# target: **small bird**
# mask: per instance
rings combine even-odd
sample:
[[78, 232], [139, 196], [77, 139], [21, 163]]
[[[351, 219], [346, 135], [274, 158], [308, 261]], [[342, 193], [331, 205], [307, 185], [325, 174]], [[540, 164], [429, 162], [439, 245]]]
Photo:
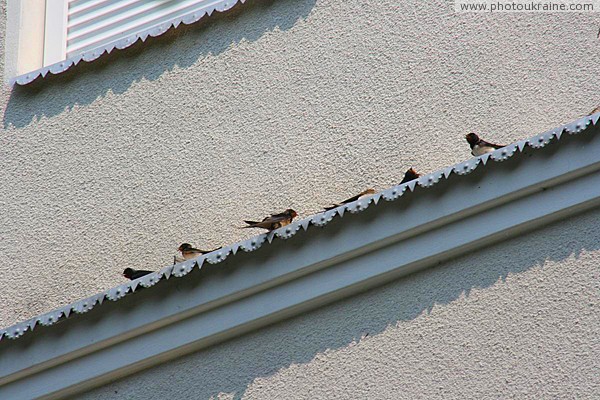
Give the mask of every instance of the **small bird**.
[[600, 106], [599, 106], [595, 108], [587, 115], [592, 115], [596, 113], [600, 112]]
[[505, 147], [504, 145], [500, 145], [491, 143], [479, 138], [477, 134], [473, 133], [468, 133], [465, 137], [471, 148], [471, 154], [475, 156], [480, 156], [484, 154], [488, 153], [500, 148]]
[[265, 218], [261, 221], [254, 221], [245, 220], [243, 221], [249, 225], [242, 228], [262, 228], [271, 231], [290, 224], [294, 218], [298, 216], [297, 212], [292, 209], [287, 209], [283, 212], [278, 214], [273, 214]]
[[[219, 249], [207, 250], [202, 250], [194, 248], [193, 248], [191, 244], [187, 243], [183, 243], [178, 247], [178, 251], [180, 251], [184, 259], [187, 260], [198, 257], [198, 256], [209, 253]], [[176, 257], [173, 261], [177, 261]]]
[[403, 180], [399, 183], [402, 184], [403, 184], [418, 178], [420, 177], [420, 174], [416, 172], [417, 171], [413, 168], [409, 168], [405, 173]]
[[137, 270], [130, 268], [126, 268], [123, 272], [123, 276], [131, 280], [134, 280], [149, 274], [153, 273], [155, 271], [141, 270]]
[[372, 195], [376, 193], [375, 189], [369, 188], [356, 195], [339, 203], [333, 204], [331, 206], [323, 208], [327, 211], [345, 204], [347, 204], [355, 201], [366, 196]]

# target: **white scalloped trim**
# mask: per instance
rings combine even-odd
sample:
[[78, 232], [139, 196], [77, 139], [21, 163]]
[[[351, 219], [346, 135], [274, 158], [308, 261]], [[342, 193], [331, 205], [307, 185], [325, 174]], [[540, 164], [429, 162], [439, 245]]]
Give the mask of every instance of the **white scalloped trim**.
[[501, 162], [506, 160], [512, 157], [515, 153], [519, 147], [517, 143], [513, 143], [513, 144], [505, 146], [504, 148], [498, 149], [490, 153], [490, 158], [494, 160], [494, 161]]

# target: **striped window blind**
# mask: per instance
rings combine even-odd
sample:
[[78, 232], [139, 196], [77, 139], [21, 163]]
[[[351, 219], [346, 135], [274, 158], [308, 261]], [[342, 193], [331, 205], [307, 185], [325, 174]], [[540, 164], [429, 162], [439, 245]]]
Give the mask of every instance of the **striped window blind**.
[[70, 0], [68, 7], [67, 40], [67, 57], [83, 53], [138, 33], [147, 31], [166, 22], [189, 17], [190, 23], [194, 18], [194, 12], [198, 17], [219, 8], [226, 9], [235, 4], [236, 0], [225, 1], [215, 0]]

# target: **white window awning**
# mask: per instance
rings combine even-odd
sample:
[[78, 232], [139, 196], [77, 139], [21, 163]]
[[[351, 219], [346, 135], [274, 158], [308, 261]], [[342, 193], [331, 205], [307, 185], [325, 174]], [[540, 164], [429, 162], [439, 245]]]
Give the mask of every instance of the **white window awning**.
[[10, 85], [18, 84], [23, 85], [31, 82], [40, 76], [44, 77], [49, 73], [57, 74], [63, 72], [82, 61], [92, 61], [106, 53], [131, 46], [139, 40], [145, 41], [149, 36], [159, 36], [173, 27], [178, 27], [181, 23], [191, 24], [216, 11], [222, 12], [230, 9], [239, 2], [244, 4], [245, 0], [47, 0], [43, 1], [31, 0], [16, 0], [8, 3], [7, 54], [6, 82]]

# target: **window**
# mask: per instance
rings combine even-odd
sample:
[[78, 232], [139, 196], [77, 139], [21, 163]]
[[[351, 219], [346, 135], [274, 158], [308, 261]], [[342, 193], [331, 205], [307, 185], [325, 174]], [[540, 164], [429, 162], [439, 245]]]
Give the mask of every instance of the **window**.
[[45, 76], [48, 72], [59, 73], [82, 60], [91, 61], [116, 48], [120, 49], [130, 46], [139, 39], [145, 40], [149, 36], [157, 36], [182, 23], [190, 24], [215, 11], [224, 11], [245, 0], [9, 0], [7, 12], [7, 28], [6, 79], [11, 85], [15, 83], [24, 84], [31, 82], [39, 76]]

